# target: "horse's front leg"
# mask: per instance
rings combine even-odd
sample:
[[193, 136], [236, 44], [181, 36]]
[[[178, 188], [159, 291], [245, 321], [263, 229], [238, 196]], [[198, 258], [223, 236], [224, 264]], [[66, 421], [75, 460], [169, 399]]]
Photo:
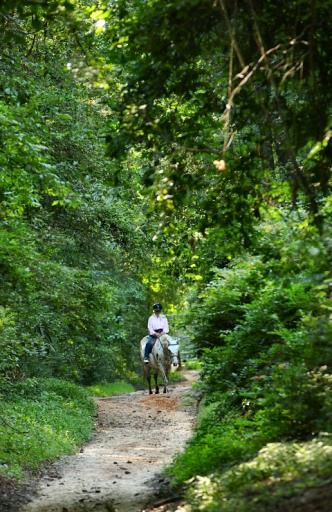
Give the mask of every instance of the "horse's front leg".
[[152, 388], [151, 385], [151, 377], [149, 374], [148, 380], [149, 394], [153, 394]]
[[155, 388], [155, 394], [159, 394], [158, 378], [158, 371], [156, 371], [154, 372]]
[[164, 384], [163, 393], [167, 393], [167, 386], [169, 382], [169, 379], [170, 367], [166, 367], [165, 369], [164, 376]]
[[154, 393], [152, 392], [151, 383], [151, 376], [150, 371], [147, 367], [147, 369], [145, 369], [145, 375], [148, 385], [149, 390], [149, 394], [150, 394]]

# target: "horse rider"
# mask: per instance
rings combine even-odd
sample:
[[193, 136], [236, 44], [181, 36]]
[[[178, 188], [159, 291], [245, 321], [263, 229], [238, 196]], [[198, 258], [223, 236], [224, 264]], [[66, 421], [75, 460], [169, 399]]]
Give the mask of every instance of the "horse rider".
[[169, 332], [169, 329], [167, 317], [162, 313], [162, 307], [160, 303], [153, 304], [153, 314], [149, 317], [148, 322], [148, 331], [149, 333], [147, 342], [145, 346], [144, 355], [144, 363], [149, 363], [149, 356], [152, 350], [154, 344], [157, 338]]

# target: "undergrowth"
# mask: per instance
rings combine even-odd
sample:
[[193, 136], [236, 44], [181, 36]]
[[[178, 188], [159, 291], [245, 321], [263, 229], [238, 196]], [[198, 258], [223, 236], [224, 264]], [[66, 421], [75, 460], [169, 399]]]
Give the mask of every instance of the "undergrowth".
[[120, 394], [130, 393], [135, 391], [135, 387], [131, 384], [125, 381], [118, 381], [111, 383], [103, 383], [97, 384], [87, 387], [88, 392], [93, 396], [101, 397], [105, 397]]
[[214, 473], [208, 476], [198, 476], [188, 491], [187, 498], [190, 504], [184, 509], [189, 512], [263, 512], [279, 510], [280, 501], [286, 498], [299, 496], [305, 490], [326, 484], [331, 483], [332, 461], [332, 440], [330, 436], [324, 437], [301, 443], [292, 442], [286, 443], [269, 443], [260, 450], [257, 455], [248, 461], [233, 466], [221, 474]]
[[182, 372], [180, 371], [171, 371], [169, 375], [169, 381], [174, 383], [179, 382], [185, 381], [186, 380]]
[[185, 363], [185, 368], [189, 370], [199, 370], [202, 368], [202, 364], [200, 360], [196, 359], [190, 359], [192, 360], [187, 360]]
[[0, 422], [0, 474], [12, 477], [22, 478], [26, 470], [37, 470], [43, 462], [52, 460], [63, 454], [73, 453], [79, 445], [89, 439], [93, 426], [93, 418], [95, 414], [95, 405], [89, 398], [87, 392], [77, 385], [58, 379], [28, 379], [13, 386], [2, 396]]
[[220, 512], [240, 512], [263, 511], [283, 510], [278, 500], [290, 495], [300, 495], [303, 490], [330, 483], [332, 446], [332, 366], [331, 347], [332, 333], [331, 310], [331, 241], [328, 229], [320, 233], [300, 217], [289, 218], [287, 222], [266, 222], [261, 225], [255, 253], [244, 253], [223, 269], [216, 269], [214, 279], [194, 298], [185, 323], [191, 326], [195, 345], [202, 362], [199, 387], [204, 399], [194, 435], [183, 453], [178, 455], [168, 471], [176, 485], [188, 487], [185, 511]]

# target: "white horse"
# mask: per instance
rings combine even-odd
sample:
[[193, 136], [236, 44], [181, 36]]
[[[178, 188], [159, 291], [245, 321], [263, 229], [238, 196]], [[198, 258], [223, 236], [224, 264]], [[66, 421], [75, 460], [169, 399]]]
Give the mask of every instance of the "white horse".
[[[168, 376], [172, 365], [176, 367], [179, 365], [179, 341], [166, 334], [165, 334], [157, 338], [149, 357], [149, 363], [144, 363], [144, 375], [147, 380], [149, 388], [149, 394], [152, 394], [151, 381], [151, 372], [153, 373], [155, 384], [155, 393], [159, 394], [158, 379], [158, 373], [160, 373], [162, 378], [164, 387], [162, 392], [167, 393]], [[144, 361], [144, 352], [145, 346], [148, 340], [148, 336], [145, 336], [140, 343], [142, 360]]]

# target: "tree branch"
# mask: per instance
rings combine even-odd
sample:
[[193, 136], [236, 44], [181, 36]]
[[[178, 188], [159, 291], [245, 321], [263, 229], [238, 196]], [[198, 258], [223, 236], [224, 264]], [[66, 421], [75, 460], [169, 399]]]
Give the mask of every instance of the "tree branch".
[[243, 69], [245, 66], [245, 62], [241, 52], [239, 46], [235, 37], [235, 31], [229, 18], [227, 10], [224, 3], [224, 0], [219, 0], [221, 8], [225, 18], [226, 23], [230, 36], [231, 41], [231, 45], [233, 45], [235, 51], [240, 64]]

